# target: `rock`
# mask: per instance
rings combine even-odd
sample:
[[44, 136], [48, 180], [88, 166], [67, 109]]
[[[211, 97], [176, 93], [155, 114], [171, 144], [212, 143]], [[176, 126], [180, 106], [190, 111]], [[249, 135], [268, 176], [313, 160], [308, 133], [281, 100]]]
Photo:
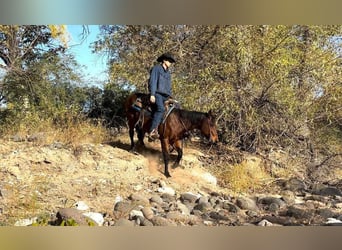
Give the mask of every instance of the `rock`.
[[174, 211], [167, 213], [166, 218], [167, 219], [178, 223], [182, 223], [187, 224], [189, 222], [190, 216], [188, 215], [183, 214], [178, 211]]
[[163, 199], [158, 195], [155, 194], [151, 196], [150, 201], [150, 202], [154, 202], [160, 205], [161, 204], [163, 203]]
[[279, 205], [275, 203], [271, 203], [268, 208], [268, 211], [273, 212], [275, 212], [279, 210], [280, 208], [280, 206]]
[[130, 227], [135, 226], [134, 222], [124, 218], [122, 218], [118, 219], [115, 223], [114, 226], [119, 226]]
[[339, 209], [342, 209], [342, 203], [337, 203], [333, 206]]
[[176, 197], [173, 197], [175, 196], [168, 193], [163, 193], [161, 196], [161, 197], [163, 201], [164, 202], [168, 203], [172, 202], [176, 200]]
[[215, 191], [213, 191], [209, 194], [213, 197], [219, 197], [220, 195], [221, 194]]
[[141, 184], [139, 184], [135, 186], [133, 188], [134, 191], [139, 191], [143, 189], [143, 186]]
[[58, 211], [56, 215], [57, 219], [55, 222], [56, 225], [61, 225], [62, 223], [66, 226], [73, 226], [80, 225], [78, 226], [92, 225], [96, 225], [96, 222], [89, 218], [83, 215], [81, 211], [75, 208], [63, 208]]
[[262, 220], [256, 225], [261, 226], [273, 226], [273, 224], [265, 219]]
[[104, 218], [102, 214], [101, 213], [93, 212], [86, 212], [84, 213], [83, 214], [83, 215], [89, 218], [95, 222], [96, 222], [98, 226], [102, 226], [104, 222]]
[[223, 211], [225, 210], [221, 210], [217, 212], [216, 211], [212, 211], [209, 213], [209, 217], [215, 220], [229, 220], [228, 214], [225, 212]]
[[73, 207], [74, 207], [79, 210], [84, 211], [85, 211], [89, 210], [89, 206], [83, 201], [80, 201], [76, 202], [74, 205], [73, 203]]
[[18, 134], [14, 134], [16, 135], [12, 136], [12, 140], [15, 142], [22, 142], [26, 141], [26, 137]]
[[342, 226], [342, 221], [334, 218], [328, 218], [325, 224], [327, 225], [334, 226]]
[[128, 215], [131, 210], [134, 209], [134, 205], [132, 205], [131, 201], [129, 201], [123, 200], [125, 201], [117, 202], [114, 207], [114, 212], [120, 213], [122, 214], [126, 214]]
[[205, 221], [202, 223], [206, 226], [213, 226], [214, 224], [214, 222], [210, 221]]
[[291, 217], [284, 216], [273, 216], [265, 215], [267, 216], [263, 216], [263, 220], [265, 220], [273, 224], [282, 225], [286, 226], [287, 225], [295, 224], [295, 219]]
[[149, 200], [145, 197], [139, 194], [131, 194], [129, 197], [129, 198], [132, 202], [133, 204], [138, 205], [142, 205], [144, 206], [149, 205]]
[[44, 133], [34, 133], [36, 134], [29, 135], [27, 138], [28, 141], [30, 142], [39, 141], [43, 141], [45, 137], [46, 137]]
[[287, 211], [287, 216], [293, 217], [297, 219], [308, 219], [314, 216], [314, 211], [312, 210], [297, 206], [290, 206]]
[[307, 189], [307, 187], [305, 183], [303, 181], [296, 178], [291, 178], [283, 184], [283, 186], [285, 189], [293, 191], [293, 192], [298, 191], [303, 191]]
[[259, 215], [257, 211], [249, 210], [247, 210], [246, 213], [246, 215], [250, 217], [251, 218], [259, 217], [257, 216]]
[[291, 205], [295, 204], [296, 195], [291, 191], [289, 190], [285, 190], [281, 192], [282, 198], [282, 199], [287, 205]]
[[197, 217], [202, 217], [203, 214], [204, 213], [199, 210], [192, 210], [191, 213], [192, 214]]
[[198, 204], [203, 203], [209, 203], [209, 198], [205, 196], [201, 196], [198, 200], [197, 202]]
[[334, 187], [325, 187], [317, 190], [313, 190], [313, 193], [318, 195], [325, 196], [342, 196], [342, 192], [338, 189]]
[[144, 226], [153, 226], [153, 224], [150, 220], [146, 219], [140, 222], [142, 223], [139, 225]]
[[177, 201], [177, 208], [181, 213], [186, 215], [190, 215], [190, 211], [189, 207], [185, 205], [179, 201]]
[[331, 209], [325, 208], [321, 209], [316, 212], [322, 217], [327, 219], [330, 218], [335, 217], [335, 211], [334, 213]]
[[151, 221], [152, 222], [154, 226], [177, 226], [177, 224], [171, 220], [165, 218], [160, 216], [156, 216], [152, 218]]
[[194, 206], [193, 210], [198, 210], [202, 212], [206, 212], [210, 210], [211, 208], [212, 210], [212, 207], [210, 203], [208, 202], [202, 202]]
[[174, 189], [170, 187], [164, 186], [165, 187], [161, 187], [157, 189], [157, 191], [164, 194], [168, 194], [172, 196], [176, 195], [175, 194], [175, 190]]
[[203, 179], [209, 183], [216, 186], [217, 184], [217, 178], [209, 173], [204, 173], [202, 176]]
[[194, 203], [199, 197], [199, 195], [196, 195], [192, 193], [188, 192], [186, 193], [181, 194], [180, 198], [182, 202], [187, 201], [191, 203]]
[[216, 197], [210, 196], [209, 198], [209, 202], [213, 205], [212, 206], [222, 207], [223, 203], [223, 200], [218, 197]]
[[154, 213], [152, 209], [149, 207], [143, 207], [141, 211], [144, 217], [149, 220], [153, 218], [154, 217]]
[[38, 218], [37, 217], [33, 217], [33, 218], [22, 219], [15, 222], [14, 226], [29, 226], [37, 222]]
[[329, 198], [329, 197], [318, 195], [309, 195], [305, 197], [304, 200], [306, 201], [310, 200], [317, 201], [321, 202], [323, 204], [327, 202], [328, 202]]
[[233, 203], [228, 201], [224, 201], [222, 207], [224, 209], [228, 210], [229, 212], [236, 213], [240, 211], [240, 208], [236, 205]]
[[122, 197], [118, 195], [117, 197], [116, 195], [114, 202], [114, 206], [119, 202], [123, 201], [123, 198]]
[[129, 215], [129, 219], [132, 220], [133, 220], [138, 217], [142, 217], [144, 218], [143, 212], [139, 210], [131, 210]]
[[163, 206], [165, 206], [163, 205], [168, 203], [165, 203], [159, 204], [152, 202], [150, 204], [151, 208], [155, 214], [159, 214], [164, 212]]
[[245, 197], [241, 197], [237, 199], [236, 203], [239, 208], [246, 210], [259, 211], [259, 209], [256, 204], [255, 200], [254, 200], [250, 198]]
[[263, 197], [265, 198], [260, 198], [258, 201], [259, 204], [271, 206], [269, 205], [274, 204], [278, 205], [279, 208], [282, 208], [286, 206], [286, 204], [282, 199], [274, 197]]
[[167, 186], [165, 181], [161, 180], [157, 180], [157, 182], [156, 182], [159, 186], [160, 187], [166, 187]]

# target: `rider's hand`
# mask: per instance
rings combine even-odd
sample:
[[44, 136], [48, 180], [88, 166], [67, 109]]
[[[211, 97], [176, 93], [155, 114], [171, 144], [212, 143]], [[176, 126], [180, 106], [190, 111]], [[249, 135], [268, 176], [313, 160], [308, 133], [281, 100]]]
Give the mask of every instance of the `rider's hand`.
[[151, 95], [150, 97], [150, 101], [151, 103], [155, 103], [155, 96]]

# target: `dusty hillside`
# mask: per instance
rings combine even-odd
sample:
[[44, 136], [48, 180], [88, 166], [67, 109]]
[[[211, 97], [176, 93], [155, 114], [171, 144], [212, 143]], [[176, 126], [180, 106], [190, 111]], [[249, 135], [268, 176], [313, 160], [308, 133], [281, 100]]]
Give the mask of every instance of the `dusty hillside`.
[[[127, 134], [116, 137], [107, 144], [83, 144], [73, 147], [67, 147], [59, 142], [46, 145], [36, 145], [35, 141], [26, 141], [0, 140], [0, 225], [31, 225], [30, 218], [44, 218], [48, 220], [56, 218], [56, 214], [74, 213], [75, 204], [83, 201], [91, 210], [104, 215], [103, 225], [255, 225], [323, 225], [327, 220], [342, 226], [342, 181], [340, 168], [332, 169], [327, 174], [323, 174], [325, 180], [310, 184], [304, 178], [305, 170], [301, 165], [295, 166], [295, 161], [282, 159], [284, 153], [277, 153], [268, 155], [270, 165], [262, 161], [263, 156], [251, 155], [244, 155], [245, 161], [232, 168], [234, 174], [227, 175], [227, 183], [243, 185], [244, 178], [249, 175], [249, 181], [252, 186], [250, 194], [234, 192], [214, 177], [215, 171], [209, 166], [212, 162], [212, 155], [216, 156], [216, 163], [226, 163], [230, 154], [225, 155], [197, 147], [192, 143], [185, 144], [183, 160], [180, 167], [169, 170], [173, 178], [166, 178], [163, 174], [163, 167], [159, 141], [148, 143], [146, 149], [140, 149], [137, 155], [128, 151], [129, 145]], [[171, 188], [171, 194], [163, 195], [164, 190], [160, 193], [160, 189]], [[257, 186], [261, 180], [263, 184], [262, 189], [255, 190], [253, 185]], [[136, 207], [136, 203], [142, 204], [146, 208]], [[268, 168], [268, 175], [261, 173]], [[170, 159], [176, 158], [174, 152]], [[282, 175], [290, 178], [278, 178]]]
[[61, 144], [57, 143], [51, 145], [37, 146], [32, 142], [26, 142], [0, 141], [0, 188], [1, 192], [0, 203], [0, 220], [2, 224], [13, 224], [16, 220], [48, 213], [55, 213], [58, 209], [72, 206], [76, 202], [81, 200], [86, 202], [90, 208], [103, 213], [112, 211], [116, 195], [124, 197], [136, 191], [147, 192], [150, 183], [156, 180], [163, 180], [171, 187], [180, 192], [184, 191], [203, 192], [219, 188], [214, 184], [198, 159], [203, 153], [195, 149], [185, 148], [182, 166], [171, 170], [172, 178], [167, 180], [164, 176], [159, 142], [148, 143], [148, 148], [139, 154], [128, 152], [128, 143], [127, 136], [123, 136], [108, 144], [84, 144], [73, 149], [68, 148]]

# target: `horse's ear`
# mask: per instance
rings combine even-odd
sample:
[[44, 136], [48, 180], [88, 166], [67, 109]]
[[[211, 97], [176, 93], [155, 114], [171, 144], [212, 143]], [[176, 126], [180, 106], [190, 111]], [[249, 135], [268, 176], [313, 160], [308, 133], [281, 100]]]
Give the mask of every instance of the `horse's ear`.
[[208, 112], [208, 116], [212, 118], [214, 121], [216, 117], [216, 116], [212, 110], [210, 109]]
[[213, 115], [213, 113], [211, 109], [208, 111], [208, 115], [211, 116]]

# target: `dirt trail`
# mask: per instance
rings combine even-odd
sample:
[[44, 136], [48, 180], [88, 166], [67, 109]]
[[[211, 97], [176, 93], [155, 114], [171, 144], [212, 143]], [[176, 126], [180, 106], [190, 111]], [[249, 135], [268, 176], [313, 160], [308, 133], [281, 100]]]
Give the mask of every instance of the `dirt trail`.
[[[203, 192], [216, 189], [215, 185], [208, 180], [206, 172], [198, 158], [203, 153], [189, 147], [185, 148], [182, 162], [180, 167], [174, 169], [170, 168], [171, 178], [166, 178], [163, 174], [163, 165], [159, 142], [147, 143], [147, 148], [138, 154], [133, 154], [127, 150], [129, 146], [127, 138], [123, 135], [109, 144], [84, 144], [72, 149], [63, 146], [57, 143], [52, 145], [36, 146], [31, 142], [24, 142], [0, 141], [0, 221], [2, 225], [11, 224], [18, 219], [31, 217], [46, 213], [54, 213], [63, 207], [70, 207], [77, 201], [85, 201], [91, 209], [101, 212], [107, 212], [112, 211], [115, 197], [119, 195], [125, 197], [135, 192], [147, 192], [152, 181], [163, 181], [177, 192]], [[175, 160], [175, 154], [172, 154], [170, 160]]]

